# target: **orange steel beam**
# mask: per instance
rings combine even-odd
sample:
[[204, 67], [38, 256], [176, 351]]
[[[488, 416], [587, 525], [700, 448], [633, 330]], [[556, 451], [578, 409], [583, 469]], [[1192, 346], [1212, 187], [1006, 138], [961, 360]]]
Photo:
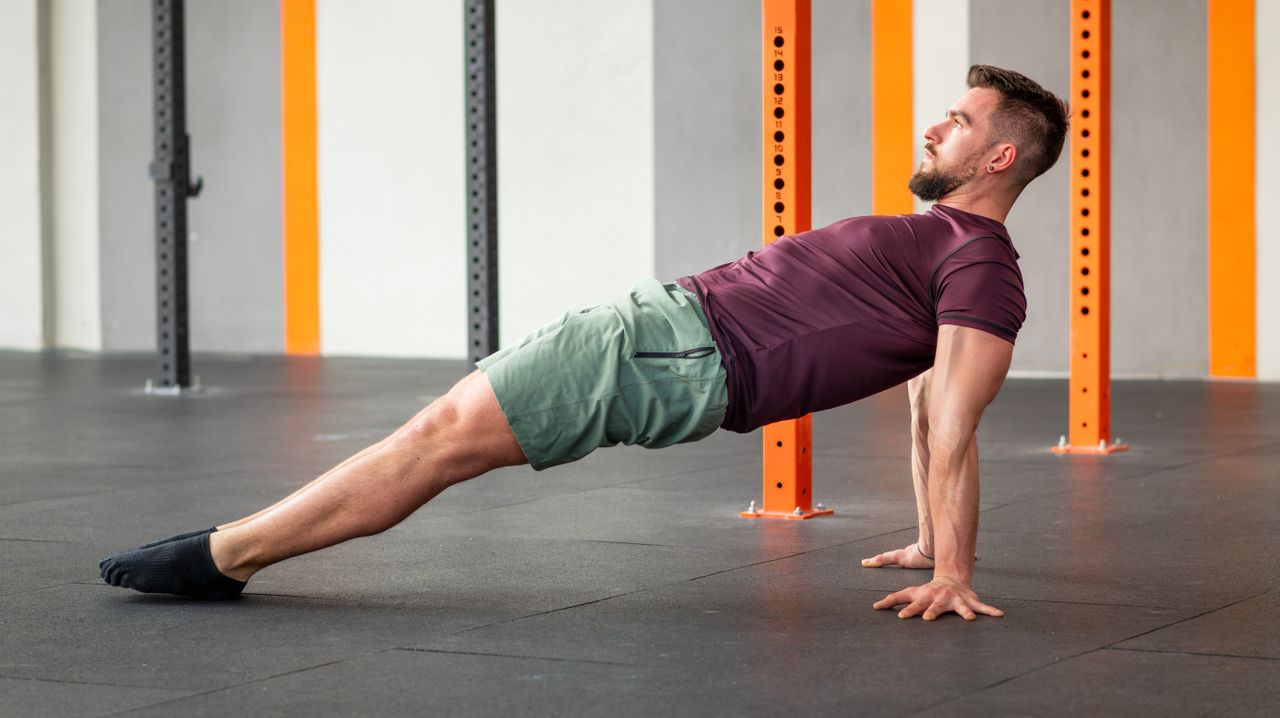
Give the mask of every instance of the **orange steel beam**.
[[1207, 11], [1208, 178], [1209, 350], [1210, 375], [1214, 377], [1256, 378], [1255, 87], [1255, 0], [1209, 0]]
[[1070, 330], [1069, 432], [1053, 450], [1057, 453], [1107, 454], [1129, 447], [1111, 441], [1110, 411], [1110, 0], [1072, 0], [1070, 100], [1075, 111], [1071, 130], [1070, 269], [1071, 273]]
[[315, 0], [281, 0], [282, 164], [285, 348], [288, 354], [319, 354], [320, 345], [317, 177], [317, 142], [315, 48]]
[[[764, 245], [782, 236], [808, 230], [811, 224], [811, 129], [810, 125], [811, 95], [811, 28], [809, 0], [763, 0], [762, 74], [763, 210]], [[773, 423], [764, 428], [763, 455], [763, 505], [758, 507], [754, 503], [741, 517], [804, 519], [833, 512], [820, 504], [812, 506], [812, 450], [810, 414], [797, 419]]]
[[873, 0], [871, 5], [872, 87], [872, 158], [873, 172], [872, 201], [873, 213], [879, 215], [914, 213], [914, 202], [908, 187], [908, 179], [913, 171], [914, 156], [913, 103], [912, 0]]

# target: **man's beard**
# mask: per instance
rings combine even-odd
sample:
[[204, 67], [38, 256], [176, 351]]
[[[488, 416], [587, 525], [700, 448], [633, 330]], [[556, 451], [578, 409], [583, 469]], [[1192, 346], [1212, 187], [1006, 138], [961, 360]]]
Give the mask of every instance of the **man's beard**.
[[972, 179], [976, 173], [976, 168], [970, 166], [967, 172], [963, 174], [940, 169], [918, 169], [910, 178], [908, 188], [915, 196], [924, 201], [937, 201]]

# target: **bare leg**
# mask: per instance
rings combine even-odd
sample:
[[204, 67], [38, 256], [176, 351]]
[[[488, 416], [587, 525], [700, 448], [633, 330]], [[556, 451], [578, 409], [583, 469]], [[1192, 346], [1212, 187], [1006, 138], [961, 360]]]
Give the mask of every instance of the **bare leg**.
[[210, 548], [216, 567], [225, 575], [242, 581], [268, 565], [354, 538], [376, 534], [394, 526], [447, 487], [499, 467], [527, 463], [501, 411], [487, 376], [476, 370], [394, 434], [348, 461], [272, 508], [210, 535]]
[[405, 428], [401, 427], [396, 432], [377, 443], [364, 449], [348, 458], [319, 477], [309, 482], [275, 504], [263, 509], [252, 515], [216, 527], [219, 530], [224, 530], [244, 524], [266, 514], [305, 492], [337, 471], [358, 460], [383, 448]]

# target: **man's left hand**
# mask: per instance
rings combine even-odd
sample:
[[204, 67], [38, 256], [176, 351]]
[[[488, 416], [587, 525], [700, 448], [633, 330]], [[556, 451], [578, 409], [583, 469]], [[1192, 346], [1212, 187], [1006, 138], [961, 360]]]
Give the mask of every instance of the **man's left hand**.
[[909, 587], [887, 596], [872, 605], [876, 609], [889, 609], [901, 604], [909, 604], [897, 614], [901, 620], [923, 614], [923, 620], [930, 621], [947, 612], [955, 612], [968, 621], [976, 620], [976, 613], [997, 617], [1004, 616], [1003, 611], [980, 601], [974, 591], [967, 585], [957, 580], [945, 578], [937, 578], [924, 585]]

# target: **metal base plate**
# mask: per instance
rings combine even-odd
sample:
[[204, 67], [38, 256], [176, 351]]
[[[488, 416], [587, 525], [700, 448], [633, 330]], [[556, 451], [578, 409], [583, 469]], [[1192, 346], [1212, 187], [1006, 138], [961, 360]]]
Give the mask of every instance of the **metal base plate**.
[[150, 379], [147, 380], [144, 387], [144, 392], [146, 395], [171, 397], [203, 394], [205, 390], [197, 376], [191, 386], [187, 387], [174, 386], [166, 387], [156, 386], [154, 381]]
[[806, 512], [802, 510], [790, 512], [757, 510], [740, 512], [740, 517], [747, 518], [764, 518], [798, 520], [806, 520], [817, 516], [833, 514], [835, 510], [827, 508], [821, 509], [811, 509]]
[[1129, 450], [1130, 446], [1128, 444], [1118, 443], [1109, 444], [1101, 443], [1097, 445], [1079, 446], [1061, 444], [1051, 447], [1051, 451], [1056, 454], [1076, 454], [1107, 455], [1116, 452]]

